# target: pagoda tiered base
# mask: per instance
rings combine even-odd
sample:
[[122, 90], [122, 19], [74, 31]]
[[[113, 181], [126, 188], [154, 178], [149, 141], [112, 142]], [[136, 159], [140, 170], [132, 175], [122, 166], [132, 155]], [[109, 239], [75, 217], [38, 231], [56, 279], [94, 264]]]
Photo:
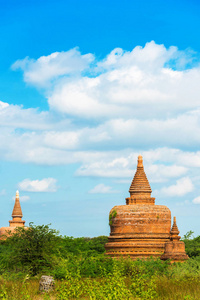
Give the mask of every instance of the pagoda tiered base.
[[172, 262], [170, 263], [177, 262], [183, 262], [189, 258], [187, 254], [185, 252], [185, 246], [184, 242], [180, 241], [169, 241], [171, 242], [167, 242], [165, 246], [164, 253], [161, 257], [162, 260], [166, 260], [168, 259]]
[[109, 237], [108, 242], [105, 246], [106, 254], [112, 257], [126, 256], [130, 256], [132, 259], [154, 257], [160, 257], [164, 252], [166, 242], [169, 242], [170, 238], [171, 218], [171, 211], [165, 206], [151, 204], [147, 205], [136, 204], [130, 205], [126, 205], [116, 206], [111, 210], [110, 215], [116, 217], [110, 218], [111, 224], [111, 233]]
[[164, 253], [165, 245], [166, 242], [169, 241], [169, 235], [167, 234], [163, 234], [161, 238], [161, 234], [155, 235], [156, 234], [149, 235], [151, 234], [137, 234], [139, 235], [125, 236], [110, 236], [108, 242], [105, 246], [106, 250], [106, 254], [114, 258], [115, 257], [119, 257], [123, 256], [125, 257], [129, 256], [133, 260], [137, 259], [153, 257], [159, 257]]

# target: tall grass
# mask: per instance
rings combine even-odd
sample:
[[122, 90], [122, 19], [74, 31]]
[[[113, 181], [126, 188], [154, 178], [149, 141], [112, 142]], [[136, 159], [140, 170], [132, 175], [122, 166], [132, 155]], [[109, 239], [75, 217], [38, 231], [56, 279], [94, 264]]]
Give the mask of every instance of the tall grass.
[[0, 278], [0, 299], [7, 300], [65, 300], [69, 299], [102, 300], [117, 300], [121, 299], [128, 300], [141, 299], [180, 300], [199, 300], [200, 290], [200, 276], [191, 273], [190, 276], [182, 274], [178, 275], [178, 271], [181, 267], [177, 265], [169, 266], [170, 270], [169, 274], [156, 274], [156, 270], [151, 276], [148, 271], [146, 274], [144, 270], [137, 267], [130, 272], [129, 269], [129, 275], [124, 275], [120, 269], [119, 263], [114, 262], [113, 273], [108, 273], [103, 270], [101, 276], [93, 278], [89, 277], [82, 277], [78, 271], [76, 275], [67, 272], [65, 279], [60, 280], [56, 280], [56, 286], [54, 291], [48, 294], [39, 292], [39, 277], [24, 280], [16, 279], [11, 280]]
[[[104, 254], [104, 245], [108, 237], [86, 238], [81, 238], [63, 237], [59, 236], [47, 226], [31, 226], [29, 231], [20, 231], [14, 236], [4, 241], [0, 241], [0, 300], [63, 300], [67, 299], [96, 300], [133, 300], [147, 299], [174, 300], [185, 300], [200, 299], [200, 256], [198, 256], [200, 245], [200, 238], [195, 238], [194, 243], [186, 236], [186, 250], [194, 253], [193, 258], [184, 263], [171, 264], [166, 261], [164, 262], [158, 259], [141, 260], [133, 261], [129, 258], [114, 259], [110, 258]], [[41, 275], [52, 275], [56, 282], [54, 291], [49, 293], [43, 293], [39, 292], [39, 280]], [[44, 236], [49, 242], [48, 252], [44, 252]]]
[[200, 298], [200, 286], [199, 281], [200, 283], [200, 277], [192, 277], [192, 276], [188, 278], [186, 277], [173, 279], [175, 278], [168, 278], [164, 276], [157, 278], [157, 289], [158, 299], [163, 300], [199, 300]]
[[33, 279], [24, 281], [18, 280], [6, 280], [1, 278], [0, 281], [0, 299], [5, 300], [27, 300], [38, 299], [34, 297], [40, 296], [39, 295], [38, 290], [39, 284], [37, 279]]

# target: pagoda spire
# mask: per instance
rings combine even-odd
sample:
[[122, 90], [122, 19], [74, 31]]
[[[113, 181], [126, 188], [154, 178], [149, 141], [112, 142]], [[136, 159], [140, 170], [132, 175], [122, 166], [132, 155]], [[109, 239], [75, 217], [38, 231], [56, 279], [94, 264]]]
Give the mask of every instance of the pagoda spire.
[[130, 195], [135, 194], [139, 194], [144, 193], [150, 196], [152, 191], [148, 180], [144, 171], [143, 162], [143, 158], [140, 154], [138, 157], [138, 160], [137, 169], [133, 179], [129, 190], [130, 194]]
[[126, 203], [127, 205], [132, 204], [154, 204], [156, 199], [151, 197], [151, 193], [152, 191], [148, 180], [144, 170], [143, 162], [143, 158], [140, 154], [138, 157], [137, 169], [133, 179], [131, 185], [129, 189], [130, 197], [128, 198], [126, 198]]
[[180, 240], [180, 236], [178, 234], [180, 233], [178, 229], [176, 221], [176, 217], [174, 215], [173, 221], [173, 225], [170, 232], [170, 238], [172, 241], [176, 240]]
[[16, 193], [15, 202], [12, 214], [12, 217], [14, 218], [18, 217], [16, 218], [22, 218], [23, 216], [20, 203], [19, 198], [19, 192], [17, 189]]
[[24, 226], [25, 222], [25, 221], [22, 220], [22, 218], [23, 216], [21, 207], [19, 197], [19, 192], [18, 190], [16, 191], [15, 202], [14, 207], [12, 213], [12, 221], [9, 221], [10, 225], [10, 227], [13, 227]]

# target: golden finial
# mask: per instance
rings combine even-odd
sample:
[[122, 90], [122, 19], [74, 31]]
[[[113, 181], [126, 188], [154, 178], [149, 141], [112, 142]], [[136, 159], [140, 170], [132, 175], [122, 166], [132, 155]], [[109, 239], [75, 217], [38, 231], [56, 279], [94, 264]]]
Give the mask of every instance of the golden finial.
[[138, 158], [138, 163], [137, 167], [143, 167], [143, 159], [142, 155], [139, 155]]

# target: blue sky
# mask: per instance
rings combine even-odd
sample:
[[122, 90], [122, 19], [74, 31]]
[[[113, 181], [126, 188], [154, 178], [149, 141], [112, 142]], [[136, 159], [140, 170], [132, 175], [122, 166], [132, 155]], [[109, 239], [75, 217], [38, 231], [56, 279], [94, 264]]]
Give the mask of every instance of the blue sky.
[[19, 188], [25, 223], [50, 224], [63, 234], [71, 236], [96, 236], [109, 234], [108, 217], [110, 209], [115, 205], [124, 204], [135, 169], [138, 155], [143, 154], [145, 170], [152, 188], [157, 204], [167, 205], [175, 216], [182, 235], [192, 229], [199, 236], [200, 200], [200, 147], [200, 42], [199, 38], [200, 24], [200, 5], [198, 1], [120, 1], [36, 1], [0, 1], [0, 142], [0, 202], [1, 227], [8, 225], [14, 202], [15, 190]]

